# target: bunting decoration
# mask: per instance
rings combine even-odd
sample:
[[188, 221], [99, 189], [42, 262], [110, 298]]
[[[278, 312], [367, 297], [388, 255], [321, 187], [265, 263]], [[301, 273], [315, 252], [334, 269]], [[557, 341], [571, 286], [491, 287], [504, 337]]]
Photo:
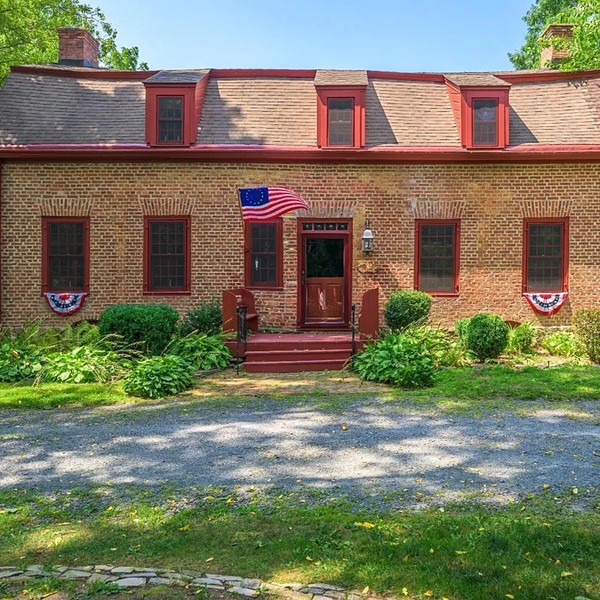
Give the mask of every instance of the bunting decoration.
[[68, 316], [73, 314], [80, 310], [84, 302], [87, 295], [86, 293], [45, 293], [44, 295], [52, 311], [61, 316]]
[[560, 293], [539, 293], [535, 294], [531, 293], [525, 293], [523, 294], [535, 312], [546, 316], [550, 316], [556, 314], [564, 304], [568, 295], [567, 291]]
[[243, 221], [257, 221], [274, 219], [292, 210], [303, 209], [308, 209], [308, 204], [299, 193], [284, 187], [262, 187], [258, 188], [239, 188], [239, 194]]

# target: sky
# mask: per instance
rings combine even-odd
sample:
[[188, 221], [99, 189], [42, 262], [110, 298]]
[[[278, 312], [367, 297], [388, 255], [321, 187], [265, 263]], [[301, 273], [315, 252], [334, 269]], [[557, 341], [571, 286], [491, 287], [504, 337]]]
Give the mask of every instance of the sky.
[[141, 58], [153, 69], [200, 68], [327, 68], [384, 70], [406, 72], [494, 71], [512, 69], [506, 53], [522, 46], [526, 29], [522, 18], [534, 0], [503, 0], [499, 2], [475, 0], [293, 0], [287, 1], [261, 0], [91, 0], [89, 4], [98, 5], [118, 32], [118, 45], [139, 46]]

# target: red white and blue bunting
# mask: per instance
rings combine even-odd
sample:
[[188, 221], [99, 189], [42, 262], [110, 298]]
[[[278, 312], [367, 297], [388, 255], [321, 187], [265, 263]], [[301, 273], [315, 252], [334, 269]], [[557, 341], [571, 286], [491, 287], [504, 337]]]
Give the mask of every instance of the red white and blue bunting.
[[523, 294], [535, 312], [547, 316], [553, 315], [559, 311], [564, 304], [568, 295], [567, 291], [560, 293], [537, 293], [539, 294], [527, 293]]
[[84, 302], [87, 295], [86, 293], [44, 293], [50, 309], [61, 316], [68, 316], [73, 314], [80, 310]]

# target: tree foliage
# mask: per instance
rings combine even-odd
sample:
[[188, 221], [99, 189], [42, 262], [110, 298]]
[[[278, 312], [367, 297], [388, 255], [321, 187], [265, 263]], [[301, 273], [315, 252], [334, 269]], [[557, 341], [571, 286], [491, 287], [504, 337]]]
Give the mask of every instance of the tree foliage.
[[56, 62], [58, 57], [58, 44], [57, 27], [84, 27], [100, 41], [99, 56], [100, 64], [106, 67], [126, 70], [147, 69], [147, 64], [139, 61], [139, 52], [137, 47], [118, 47], [116, 41], [117, 33], [100, 9], [83, 3], [79, 0], [0, 0], [0, 83], [4, 80], [12, 65], [23, 64], [39, 64]]
[[[536, 0], [523, 19], [528, 28], [523, 46], [516, 52], [508, 55], [513, 65], [518, 69], [530, 69], [539, 68], [541, 52], [544, 46], [552, 43], [557, 47], [569, 47], [569, 58], [558, 64], [558, 69], [570, 71], [576, 70], [600, 68], [600, 0]], [[540, 36], [546, 27], [553, 23], [574, 24], [573, 37], [569, 39], [540, 40]]]

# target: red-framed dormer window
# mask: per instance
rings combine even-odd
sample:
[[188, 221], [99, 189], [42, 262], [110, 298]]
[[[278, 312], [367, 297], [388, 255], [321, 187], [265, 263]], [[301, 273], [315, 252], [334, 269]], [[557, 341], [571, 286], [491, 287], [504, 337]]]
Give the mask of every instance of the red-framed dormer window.
[[195, 96], [195, 85], [168, 85], [146, 84], [146, 143], [152, 146], [189, 146], [196, 141], [197, 133], [196, 107]]
[[76, 293], [89, 291], [90, 237], [90, 224], [89, 217], [43, 217], [42, 222], [42, 292], [51, 293]]
[[429, 293], [433, 295], [448, 296], [458, 295], [459, 291], [460, 235], [460, 220], [421, 220], [415, 221], [415, 289]]
[[189, 216], [176, 216], [168, 217], [145, 217], [144, 224], [144, 293], [151, 294], [187, 294], [191, 292], [191, 237], [190, 232], [191, 220]]
[[497, 89], [480, 89], [462, 92], [462, 128], [461, 135], [463, 146], [469, 149], [501, 149], [506, 148], [509, 142], [509, 114], [508, 89], [501, 88]]
[[529, 293], [558, 293], [568, 291], [569, 235], [569, 218], [533, 218], [524, 220], [523, 241], [523, 268], [522, 291]]
[[362, 148], [365, 144], [365, 87], [336, 87], [334, 88], [317, 88], [317, 142], [319, 147], [335, 149], [352, 148]]

